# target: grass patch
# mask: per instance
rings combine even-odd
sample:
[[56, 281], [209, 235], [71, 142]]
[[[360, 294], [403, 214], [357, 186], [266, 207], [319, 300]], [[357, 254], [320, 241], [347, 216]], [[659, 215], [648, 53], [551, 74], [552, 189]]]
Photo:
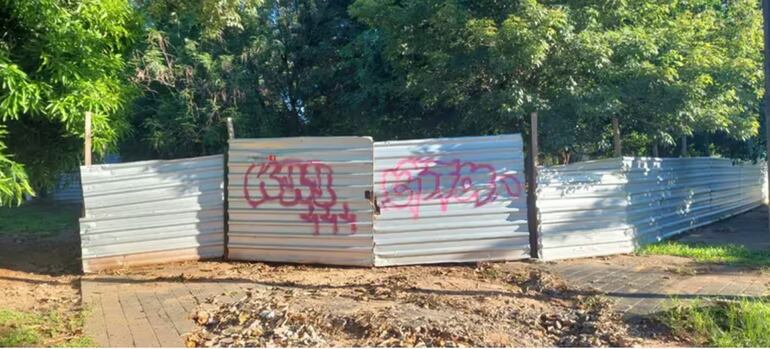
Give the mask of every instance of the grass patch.
[[661, 315], [663, 323], [667, 325], [675, 335], [685, 338], [689, 338], [694, 344], [719, 347], [770, 347], [770, 300], [766, 299], [742, 299], [735, 301], [720, 301], [698, 300], [690, 304], [678, 304], [673, 308]]
[[724, 245], [689, 244], [676, 241], [666, 241], [661, 243], [651, 244], [643, 247], [637, 250], [637, 254], [642, 255], [668, 255], [693, 258], [695, 261], [705, 263], [717, 263], [741, 266], [758, 267], [770, 267], [770, 251], [753, 251], [749, 250], [743, 246], [730, 244]]
[[34, 234], [40, 236], [51, 236], [56, 235], [62, 232], [76, 230], [78, 229], [78, 219], [80, 215], [80, 206], [76, 205], [43, 203], [33, 203], [24, 205], [17, 207], [0, 207], [0, 235], [25, 234]]
[[84, 347], [93, 346], [93, 341], [82, 335], [84, 315], [80, 312], [70, 316], [52, 312], [41, 315], [4, 309], [0, 309], [0, 347], [19, 347], [42, 346], [49, 347], [53, 346], [60, 347]]

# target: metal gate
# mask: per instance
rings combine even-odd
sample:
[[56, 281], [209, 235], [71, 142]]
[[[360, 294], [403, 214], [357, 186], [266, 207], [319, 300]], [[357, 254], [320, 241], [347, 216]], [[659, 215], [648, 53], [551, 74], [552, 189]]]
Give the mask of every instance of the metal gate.
[[513, 259], [529, 257], [529, 233], [527, 223], [526, 193], [524, 189], [524, 165], [522, 140], [520, 134], [510, 135], [379, 142], [374, 144], [376, 201], [379, 211], [375, 216], [374, 241], [375, 266]]
[[230, 141], [228, 168], [228, 203], [229, 223], [228, 242], [229, 258], [237, 260], [250, 260], [368, 266], [373, 265], [372, 201], [373, 142], [370, 137], [302, 137], [298, 138], [240, 139]]

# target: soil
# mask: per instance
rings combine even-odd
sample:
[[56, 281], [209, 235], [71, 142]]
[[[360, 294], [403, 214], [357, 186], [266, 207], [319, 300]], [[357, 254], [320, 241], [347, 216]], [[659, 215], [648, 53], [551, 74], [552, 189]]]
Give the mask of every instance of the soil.
[[0, 309], [9, 309], [17, 311], [32, 311], [37, 312], [77, 306], [80, 297], [79, 288], [79, 240], [77, 231], [71, 231], [52, 236], [16, 235], [0, 234]]
[[[564, 346], [676, 346], [682, 344], [674, 340], [658, 327], [627, 323], [611, 310], [607, 300], [589, 291], [573, 289], [549, 272], [547, 264], [517, 262], [375, 268], [355, 268], [210, 261], [167, 264], [104, 272], [133, 279], [188, 281], [234, 280], [255, 282], [249, 296], [234, 300], [226, 295], [208, 300], [190, 316], [190, 321], [198, 321], [199, 328], [186, 338], [189, 346]], [[79, 240], [77, 230], [48, 237], [0, 235], [0, 308], [43, 314], [53, 312], [71, 315], [80, 311]], [[612, 263], [639, 264], [639, 257], [613, 257]], [[672, 265], [672, 261], [657, 257], [643, 263]]]
[[189, 346], [541, 346], [674, 346], [682, 344], [669, 337], [664, 329], [639, 323], [628, 324], [610, 309], [609, 301], [597, 294], [571, 288], [549, 272], [546, 264], [519, 262], [377, 268], [354, 268], [208, 261], [181, 263], [113, 271], [109, 273], [131, 278], [186, 282], [219, 280], [254, 281], [254, 287], [247, 296], [238, 299], [226, 294], [207, 300], [191, 317], [200, 327], [186, 338]]
[[[79, 261], [79, 240], [77, 230], [57, 234], [40, 236], [29, 234], [20, 235], [0, 234], [0, 310], [7, 310], [35, 315], [47, 319], [52, 316], [63, 321], [57, 324], [42, 324], [38, 330], [45, 334], [40, 338], [43, 342], [34, 344], [41, 346], [58, 345], [82, 336], [83, 330], [78, 324], [81, 316]], [[12, 328], [0, 326], [0, 337], [12, 332]]]

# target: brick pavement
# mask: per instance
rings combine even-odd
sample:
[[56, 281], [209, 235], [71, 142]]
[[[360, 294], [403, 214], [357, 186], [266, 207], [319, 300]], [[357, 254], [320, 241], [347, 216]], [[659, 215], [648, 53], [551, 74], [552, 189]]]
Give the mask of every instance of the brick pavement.
[[551, 269], [571, 285], [582, 288], [596, 290], [615, 300], [616, 310], [624, 313], [629, 317], [647, 315], [658, 311], [671, 304], [672, 299], [686, 301], [702, 297], [710, 297], [729, 298], [766, 296], [770, 285], [770, 274], [756, 271], [717, 266], [693, 275], [684, 274], [658, 267], [621, 266], [603, 263], [600, 259], [584, 259], [552, 264]]
[[183, 282], [146, 280], [104, 276], [89, 276], [81, 279], [81, 291], [86, 312], [85, 333], [100, 346], [111, 347], [184, 347], [184, 335], [195, 328], [191, 316], [196, 308], [208, 298], [215, 296], [225, 301], [229, 298], [235, 299], [245, 294], [245, 289], [257, 287], [254, 283], [238, 282], [223, 280], [215, 282]]

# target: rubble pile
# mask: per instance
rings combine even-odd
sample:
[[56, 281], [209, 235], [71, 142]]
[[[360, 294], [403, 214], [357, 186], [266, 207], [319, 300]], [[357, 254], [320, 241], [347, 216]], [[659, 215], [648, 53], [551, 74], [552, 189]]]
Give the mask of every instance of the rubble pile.
[[449, 329], [437, 324], [433, 321], [426, 321], [421, 324], [405, 323], [386, 311], [375, 314], [374, 312], [362, 312], [351, 315], [339, 315], [311, 308], [294, 309], [280, 300], [283, 295], [276, 291], [271, 293], [255, 292], [248, 292], [245, 297], [233, 303], [220, 305], [217, 309], [197, 311], [192, 318], [200, 327], [186, 336], [186, 346], [191, 347], [299, 347], [344, 346], [409, 347], [456, 347], [473, 345], [467, 335], [467, 330]]
[[642, 337], [612, 310], [610, 302], [591, 291], [574, 289], [546, 270], [482, 263], [469, 270], [444, 268], [428, 273], [416, 273], [411, 269], [399, 270], [363, 280], [348, 280], [332, 285], [323, 280], [314, 281], [323, 287], [306, 287], [294, 280], [284, 281], [277, 287], [252, 287], [242, 299], [227, 295], [199, 305], [199, 309], [193, 316], [199, 327], [185, 338], [189, 347], [458, 347], [551, 346], [579, 347], [596, 346], [628, 347], [640, 344]]
[[327, 342], [307, 320], [308, 313], [303, 314], [291, 313], [287, 305], [279, 303], [274, 297], [271, 301], [263, 302], [254, 292], [248, 292], [243, 298], [231, 304], [224, 304], [214, 311], [200, 310], [193, 315], [193, 319], [201, 328], [187, 336], [186, 343], [188, 347], [245, 347], [273, 347], [326, 346]]
[[578, 307], [562, 313], [546, 314], [541, 315], [539, 323], [545, 330], [548, 335], [555, 339], [558, 345], [564, 347], [629, 347], [637, 344], [638, 340], [632, 339], [628, 332], [628, 328], [620, 318], [620, 315], [610, 310], [610, 302], [606, 298], [596, 297], [592, 297], [579, 303]]

